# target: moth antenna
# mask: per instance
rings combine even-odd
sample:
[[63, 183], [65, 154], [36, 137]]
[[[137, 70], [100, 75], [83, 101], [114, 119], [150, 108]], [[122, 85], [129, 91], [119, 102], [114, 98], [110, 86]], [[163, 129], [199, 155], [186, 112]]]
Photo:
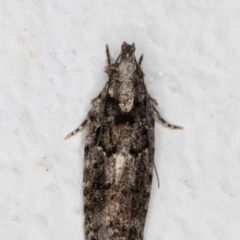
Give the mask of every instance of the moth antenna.
[[144, 55], [145, 54], [142, 54], [139, 59], [138, 64], [140, 66], [142, 62]]
[[116, 61], [115, 60], [115, 65], [117, 63], [121, 55], [121, 53], [120, 53]]
[[106, 52], [108, 65], [110, 65], [111, 64], [110, 55], [108, 44], [106, 44]]

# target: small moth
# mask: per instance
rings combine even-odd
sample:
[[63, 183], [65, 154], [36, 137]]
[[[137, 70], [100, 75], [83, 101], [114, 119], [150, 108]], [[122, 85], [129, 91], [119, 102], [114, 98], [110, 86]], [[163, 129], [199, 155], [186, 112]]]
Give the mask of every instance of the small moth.
[[164, 120], [156, 109], [157, 102], [150, 95], [147, 91], [144, 81], [144, 74], [141, 67], [143, 55], [136, 62], [135, 51], [135, 44], [128, 44], [124, 42], [121, 47], [121, 51], [115, 63], [111, 65], [108, 45], [106, 49], [108, 64], [105, 69], [109, 79], [100, 93], [99, 96], [92, 100], [92, 107], [87, 116], [86, 120], [74, 131], [65, 137], [65, 140], [82, 130], [85, 125], [87, 129], [84, 158], [83, 188], [84, 202], [84, 213], [85, 219], [84, 224], [85, 240], [143, 240], [144, 228], [149, 202], [154, 164], [154, 128], [155, 118], [159, 119], [163, 125], [172, 129], [182, 129], [182, 127], [171, 125]]

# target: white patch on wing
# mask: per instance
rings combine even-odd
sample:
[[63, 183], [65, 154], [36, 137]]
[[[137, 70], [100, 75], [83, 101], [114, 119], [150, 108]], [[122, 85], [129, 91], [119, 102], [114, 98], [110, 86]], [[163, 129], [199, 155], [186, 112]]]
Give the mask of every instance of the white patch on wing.
[[128, 112], [132, 109], [134, 100], [135, 99], [131, 98], [126, 100], [125, 101], [120, 103], [119, 105], [122, 111], [124, 112]]
[[115, 169], [116, 179], [116, 183], [117, 185], [122, 175], [123, 170], [125, 166], [126, 160], [126, 158], [121, 154], [117, 155], [115, 157]]
[[128, 112], [132, 109], [134, 101], [134, 93], [133, 95], [134, 89], [134, 84], [130, 82], [123, 82], [119, 88], [119, 95], [118, 99], [119, 101], [119, 105], [122, 111], [124, 112]]
[[112, 98], [114, 94], [113, 92], [113, 88], [111, 87], [109, 87], [108, 93]]

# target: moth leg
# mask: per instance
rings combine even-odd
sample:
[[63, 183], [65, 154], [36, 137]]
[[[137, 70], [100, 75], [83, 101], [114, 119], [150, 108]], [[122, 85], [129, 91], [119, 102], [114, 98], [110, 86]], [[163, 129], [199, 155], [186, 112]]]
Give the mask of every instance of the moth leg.
[[160, 186], [160, 182], [158, 174], [156, 167], [155, 162], [153, 162], [154, 169], [157, 177], [158, 185], [158, 189]]
[[172, 129], [183, 129], [183, 127], [178, 126], [170, 124], [160, 116], [159, 112], [155, 109], [154, 110], [154, 115], [161, 121], [164, 126], [169, 128]]
[[[155, 106], [159, 104], [157, 102], [156, 99], [153, 98], [149, 95], [150, 100], [151, 104]], [[157, 111], [155, 108], [155, 107], [153, 108]]]
[[144, 54], [142, 54], [139, 59], [138, 64], [140, 66], [142, 62]]
[[64, 139], [65, 140], [66, 140], [75, 135], [80, 131], [81, 131], [86, 124], [87, 123], [87, 119], [85, 120], [84, 121], [76, 130], [75, 130], [67, 135]]
[[106, 44], [106, 48], [107, 60], [109, 66], [111, 63], [109, 49], [108, 44]]

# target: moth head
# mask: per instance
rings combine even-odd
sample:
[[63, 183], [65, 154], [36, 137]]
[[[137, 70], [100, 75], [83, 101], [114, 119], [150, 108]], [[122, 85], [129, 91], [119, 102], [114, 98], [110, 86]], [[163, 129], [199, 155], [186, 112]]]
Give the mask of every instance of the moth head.
[[124, 41], [121, 47], [120, 61], [135, 61], [135, 45], [134, 43], [130, 44], [128, 44], [125, 42]]

